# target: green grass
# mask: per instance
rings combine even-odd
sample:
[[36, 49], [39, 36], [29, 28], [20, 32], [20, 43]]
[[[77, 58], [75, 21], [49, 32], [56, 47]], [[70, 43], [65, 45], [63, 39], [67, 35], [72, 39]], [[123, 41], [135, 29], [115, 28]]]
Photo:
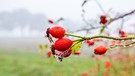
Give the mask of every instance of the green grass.
[[64, 59], [63, 62], [58, 62], [53, 58], [47, 58], [45, 54], [41, 54], [32, 52], [24, 51], [18, 50], [20, 51], [6, 50], [0, 50], [0, 76], [63, 76], [61, 75], [68, 76], [82, 76], [82, 72], [85, 71], [89, 71], [90, 69], [95, 67], [96, 65], [94, 60], [89, 57], [72, 56]]
[[[45, 53], [40, 54], [37, 52], [31, 52], [26, 50], [22, 50], [12, 49], [13, 50], [0, 49], [0, 76], [82, 76], [83, 71], [84, 72], [87, 72], [93, 76], [95, 76], [95, 74], [99, 76], [103, 76], [105, 72], [104, 71], [106, 70], [105, 65], [106, 57], [105, 59], [101, 59], [99, 62], [101, 69], [100, 67], [100, 71], [93, 73], [95, 72], [90, 72], [90, 70], [97, 70], [97, 63], [99, 63], [90, 57], [74, 56], [71, 55], [70, 57], [66, 58], [61, 62], [57, 62], [57, 61], [54, 57], [48, 58]], [[110, 76], [135, 76], [135, 71], [134, 73], [135, 68], [134, 61], [130, 62], [130, 64], [126, 62], [113, 61], [113, 68], [108, 72]], [[125, 64], [127, 64], [129, 68], [127, 68], [126, 69]], [[117, 72], [117, 75], [116, 74]]]

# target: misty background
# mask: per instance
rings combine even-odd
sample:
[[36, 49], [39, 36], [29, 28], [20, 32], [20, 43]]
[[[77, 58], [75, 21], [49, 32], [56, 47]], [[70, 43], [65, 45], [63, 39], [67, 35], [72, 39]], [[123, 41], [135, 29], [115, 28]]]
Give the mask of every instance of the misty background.
[[[38, 50], [37, 49], [39, 44], [44, 44], [48, 42], [44, 36], [45, 36], [45, 32], [47, 28], [53, 26], [52, 24], [48, 23], [49, 18], [50, 19], [54, 21], [58, 21], [56, 20], [62, 17], [64, 20], [57, 24], [62, 26], [68, 31], [74, 31], [84, 27], [87, 28], [85, 23], [82, 20], [82, 9], [81, 5], [84, 0], [39, 0], [41, 1], [35, 0], [0, 0], [0, 45], [1, 43], [0, 47], [9, 48], [20, 48], [29, 49], [29, 48]], [[114, 12], [111, 13], [113, 18], [116, 15], [126, 13], [130, 11], [135, 9], [134, 6], [135, 0], [124, 0], [126, 1], [120, 0], [119, 1], [113, 0], [102, 0], [98, 1], [100, 2], [106, 12], [108, 12], [108, 10], [112, 9]], [[86, 10], [85, 18], [86, 18], [90, 23], [97, 19], [97, 23], [94, 23], [100, 26], [99, 21], [99, 16], [103, 14], [104, 14], [93, 0], [91, 0], [82, 8]], [[135, 17], [133, 16], [132, 18], [128, 17], [125, 19], [128, 21], [125, 21], [124, 26], [124, 30], [131, 32], [135, 31], [135, 25], [134, 27], [135, 22], [134, 21]], [[113, 31], [110, 33], [114, 34], [115, 29], [116, 29], [120, 23], [121, 21], [120, 22], [119, 20], [108, 27], [112, 29], [107, 30], [109, 31]], [[79, 33], [77, 32], [78, 35], [82, 35], [85, 33], [83, 32]], [[134, 25], [131, 27], [125, 27], [128, 25]], [[94, 31], [98, 31], [100, 30], [96, 30]]]
[[[45, 36], [45, 32], [47, 28], [53, 26], [48, 22], [49, 18], [48, 17], [41, 13], [35, 14], [30, 13], [28, 10], [24, 9], [18, 9], [16, 10], [11, 11], [13, 12], [8, 12], [6, 11], [0, 12], [0, 37], [43, 37], [44, 34]], [[76, 22], [69, 20], [71, 19], [66, 19], [62, 24], [66, 26], [62, 26], [66, 28], [67, 29], [74, 30], [76, 30], [72, 27], [77, 26], [79, 27], [75, 27], [76, 29], [80, 27], [78, 26], [81, 25], [80, 22]]]
[[[82, 9], [81, 5], [84, 0], [56, 0], [58, 1], [52, 0], [39, 0], [41, 1], [34, 0], [30, 1], [32, 0], [0, 0], [0, 37], [44, 37], [45, 32], [46, 28], [53, 26], [49, 24], [47, 20], [51, 19], [55, 21], [60, 18], [63, 17], [64, 19], [65, 20], [58, 23], [69, 31], [74, 31], [81, 28], [86, 26], [82, 20], [82, 16], [81, 18], [82, 13]], [[98, 2], [100, 2], [106, 12], [111, 9], [115, 11], [115, 12], [112, 13], [112, 16], [116, 14], [114, 13], [118, 13], [121, 14], [126, 13], [134, 9], [135, 5], [134, 6], [135, 1], [133, 0], [127, 1], [129, 0], [122, 1], [124, 0], [115, 1], [117, 0], [102, 0]], [[88, 21], [88, 22], [92, 22], [91, 19], [99, 21], [98, 20], [99, 16], [103, 14], [103, 13], [97, 5], [94, 0], [92, 0], [87, 3], [86, 4], [86, 5], [82, 8], [86, 10], [86, 12], [85, 16]], [[134, 16], [133, 18], [129, 20], [130, 21], [126, 23], [126, 25], [135, 23], [134, 22]], [[128, 28], [132, 31], [135, 30], [132, 28]], [[116, 26], [117, 28], [117, 24], [113, 24]], [[127, 28], [126, 30], [128, 30]]]

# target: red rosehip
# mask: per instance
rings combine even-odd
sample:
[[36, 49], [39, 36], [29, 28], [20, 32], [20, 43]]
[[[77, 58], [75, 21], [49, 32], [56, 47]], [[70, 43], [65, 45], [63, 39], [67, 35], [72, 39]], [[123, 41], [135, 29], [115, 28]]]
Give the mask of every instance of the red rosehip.
[[74, 55], [80, 55], [80, 51], [76, 51], [75, 53], [74, 51]]
[[106, 15], [102, 15], [101, 17], [100, 15], [100, 20], [105, 20], [106, 19]]
[[106, 15], [102, 15], [101, 17], [100, 15], [100, 23], [105, 24], [109, 21], [106, 19]]
[[111, 61], [106, 61], [106, 64], [105, 65], [107, 69], [111, 69], [112, 68], [112, 64]]
[[121, 37], [124, 38], [128, 37], [128, 35], [126, 34], [121, 34]]
[[55, 41], [54, 46], [55, 49], [59, 51], [64, 51], [68, 49], [72, 46], [73, 42], [73, 41], [68, 38], [59, 38], [59, 39]]
[[119, 30], [119, 34], [125, 34], [125, 31], [121, 29]]
[[101, 55], [105, 53], [106, 53], [107, 49], [107, 47], [102, 45], [99, 45], [101, 46], [97, 46], [94, 50], [94, 53], [100, 55]]
[[82, 73], [82, 76], [89, 76], [89, 73], [85, 71]]
[[105, 20], [101, 20], [100, 23], [105, 24], [109, 21], [106, 19]]
[[65, 33], [65, 29], [63, 27], [59, 26], [53, 26], [53, 27], [49, 29], [49, 32], [52, 36], [56, 38], [60, 38], [64, 37]]
[[90, 46], [94, 45], [94, 41], [92, 40], [86, 40], [86, 43], [90, 44], [88, 45]]
[[52, 52], [50, 51], [48, 51], [47, 54], [48, 57], [51, 57], [52, 56]]
[[72, 51], [73, 50], [69, 49], [64, 51], [59, 51], [55, 50], [56, 55], [61, 55], [63, 57], [69, 57], [71, 55]]
[[49, 23], [53, 24], [54, 23], [53, 20], [48, 20]]

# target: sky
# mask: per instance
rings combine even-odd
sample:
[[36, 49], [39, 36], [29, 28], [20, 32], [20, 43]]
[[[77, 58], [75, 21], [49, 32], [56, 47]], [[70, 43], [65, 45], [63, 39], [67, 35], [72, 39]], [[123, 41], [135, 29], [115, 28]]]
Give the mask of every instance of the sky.
[[[0, 0], [0, 12], [3, 11], [7, 11], [12, 12], [13, 10], [20, 9], [26, 9], [32, 13], [42, 13], [44, 14], [50, 18], [55, 18], [64, 17], [69, 18], [75, 20], [81, 20], [81, 13], [82, 15], [81, 8], [82, 10], [81, 5], [84, 0]], [[103, 7], [106, 12], [111, 8], [116, 11], [119, 11], [126, 12], [131, 10], [134, 9], [135, 5], [135, 0], [98, 0]], [[92, 0], [88, 2], [84, 7], [84, 9], [86, 9], [88, 13], [85, 15], [89, 15], [88, 16], [93, 18], [93, 17], [97, 16], [98, 12], [99, 13], [103, 14], [102, 13], [98, 6], [97, 5], [94, 0]]]

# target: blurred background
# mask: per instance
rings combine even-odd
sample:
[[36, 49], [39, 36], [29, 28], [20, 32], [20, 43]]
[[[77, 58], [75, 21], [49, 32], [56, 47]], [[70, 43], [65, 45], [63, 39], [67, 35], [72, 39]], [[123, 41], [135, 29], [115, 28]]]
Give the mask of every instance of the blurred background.
[[[53, 26], [47, 22], [50, 19], [54, 21], [55, 21], [60, 18], [64, 18], [64, 21], [63, 21], [58, 24], [64, 27], [68, 30], [70, 31], [74, 31], [85, 26], [85, 24], [82, 20], [81, 13], [82, 15], [82, 10], [80, 9], [84, 8], [86, 11], [86, 15], [85, 13], [86, 19], [96, 19], [98, 20], [99, 15], [103, 14], [103, 13], [94, 1], [91, 1], [86, 4], [85, 7], [81, 7], [83, 0], [73, 0], [75, 1], [69, 0], [55, 0], [57, 1], [51, 0], [39, 0], [41, 1], [34, 0], [30, 1], [26, 0], [0, 0], [0, 43], [0, 47], [4, 47], [4, 46], [12, 48], [14, 47], [17, 48], [17, 46], [14, 44], [19, 43], [16, 45], [20, 45], [18, 47], [24, 45], [25, 47], [25, 39], [26, 41], [32, 43], [27, 45], [31, 46], [33, 43], [34, 47], [33, 48], [37, 50], [35, 43], [37, 43], [38, 44], [43, 42], [46, 28]], [[129, 1], [127, 0], [123, 1], [121, 0], [117, 1], [111, 0], [102, 0], [104, 1], [99, 1], [106, 12], [111, 9], [112, 9], [118, 14], [125, 13], [134, 9], [135, 5], [134, 4], [135, 1], [133, 0]], [[135, 16], [133, 18], [126, 22], [125, 23], [126, 25], [131, 24], [133, 24]], [[134, 31], [134, 28], [126, 27], [127, 28], [126, 30]], [[115, 27], [117, 27], [117, 24], [115, 24]], [[37, 40], [32, 40], [34, 39], [39, 39]], [[29, 40], [29, 41], [26, 40], [30, 39]], [[116, 14], [111, 14], [114, 15]]]
[[[49, 42], [48, 41], [45, 37], [45, 32], [47, 28], [52, 26], [54, 26], [47, 21], [50, 20], [57, 21], [61, 16], [64, 20], [59, 22], [58, 25], [59, 25], [63, 26], [66, 30], [71, 31], [75, 31], [83, 27], [85, 27], [86, 24], [82, 21], [82, 9], [86, 9], [85, 13], [86, 12], [85, 16], [87, 20], [96, 20], [98, 21], [99, 16], [103, 14], [104, 14], [97, 5], [94, 0], [92, 0], [85, 5], [85, 7], [81, 7], [82, 4], [84, 0], [0, 0], [0, 76], [55, 76], [54, 72], [59, 76], [64, 76], [65, 72], [71, 72], [71, 76], [77, 76], [81, 75], [83, 70], [84, 71], [87, 67], [88, 66], [80, 67], [82, 65], [77, 65], [77, 63], [82, 62], [90, 66], [95, 64], [91, 64], [89, 60], [88, 62], [88, 58], [80, 60], [75, 59], [73, 56], [73, 60], [76, 60], [75, 64], [71, 63], [75, 61], [70, 60], [70, 58], [65, 61], [65, 63], [60, 63], [55, 62], [55, 59], [50, 59], [44, 58], [46, 54], [47, 53], [41, 54], [43, 55], [39, 54], [39, 50], [38, 46], [41, 44], [45, 44]], [[106, 12], [110, 13], [114, 17], [117, 13], [117, 15], [129, 12], [130, 11], [135, 9], [135, 0], [104, 0], [98, 0]], [[135, 32], [135, 15], [131, 17], [133, 18], [127, 17], [125, 22], [125, 26], [123, 29], [129, 32]], [[112, 27], [111, 31], [112, 35], [117, 35], [117, 33], [115, 34], [114, 32], [116, 28], [119, 28], [119, 21], [115, 23], [112, 24], [115, 26], [109, 26], [110, 28]], [[64, 64], [65, 64], [64, 66], [71, 66], [75, 68], [71, 68], [65, 67], [69, 69], [68, 70], [61, 68], [63, 70], [56, 70]], [[85, 34], [85, 32], [76, 32], [76, 34], [86, 35]], [[127, 27], [127, 25], [131, 25], [131, 27]], [[77, 72], [78, 72], [77, 75], [73, 73]], [[111, 13], [110, 12], [109, 10], [111, 10]], [[92, 34], [95, 35], [96, 33]]]
[[[0, 47], [4, 47], [4, 46], [12, 48], [12, 46], [17, 48], [17, 46], [15, 44], [22, 46], [23, 44], [25, 47], [25, 39], [26, 41], [32, 43], [27, 45], [31, 46], [33, 44], [34, 46], [33, 48], [37, 50], [36, 45], [34, 45], [36, 42], [38, 45], [38, 42], [41, 43], [45, 40], [44, 35], [45, 37], [45, 31], [47, 27], [53, 26], [47, 21], [50, 19], [54, 21], [55, 21], [60, 18], [64, 18], [64, 21], [63, 21], [58, 24], [64, 27], [68, 30], [70, 31], [74, 31], [81, 28], [85, 25], [83, 21], [82, 20], [81, 13], [82, 15], [82, 9], [81, 5], [83, 1], [84, 0], [73, 0], [75, 1], [69, 0], [56, 0], [58, 1], [50, 0], [41, 0], [39, 1], [35, 0], [31, 1], [23, 0], [0, 0], [0, 39]], [[135, 5], [134, 4], [135, 1], [134, 0], [128, 1], [129, 0], [124, 1], [120, 0], [119, 1], [110, 0], [106, 0], [102, 1], [99, 1], [106, 12], [110, 9], [112, 9], [116, 12], [120, 14], [121, 13], [125, 13], [134, 9]], [[93, 1], [86, 3], [85, 7], [83, 7], [86, 11], [86, 19], [98, 19], [97, 17], [103, 13], [94, 1]], [[134, 21], [133, 21], [135, 17], [134, 17], [129, 21], [125, 23], [126, 25], [131, 24], [133, 24]], [[130, 29], [130, 31], [134, 31], [134, 28], [127, 27], [125, 27]], [[32, 40], [34, 39], [39, 39], [37, 40]], [[115, 26], [117, 27], [117, 23]], [[29, 41], [26, 40], [30, 39], [29, 40]], [[116, 14], [111, 14], [114, 15]]]

